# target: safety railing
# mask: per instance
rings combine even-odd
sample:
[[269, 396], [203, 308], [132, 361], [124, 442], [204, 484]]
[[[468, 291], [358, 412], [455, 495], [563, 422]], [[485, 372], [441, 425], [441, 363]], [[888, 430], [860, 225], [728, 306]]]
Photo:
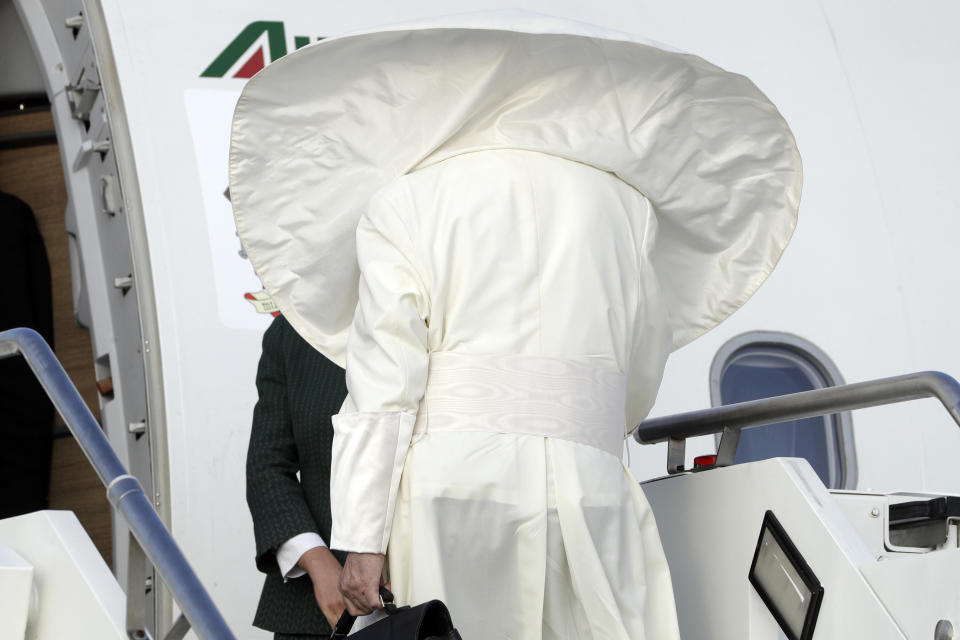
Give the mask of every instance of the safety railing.
[[686, 438], [721, 433], [715, 466], [727, 466], [733, 463], [741, 429], [818, 416], [844, 411], [891, 404], [925, 398], [938, 398], [956, 423], [960, 426], [960, 383], [949, 375], [939, 372], [921, 372], [899, 376], [797, 393], [644, 420], [634, 429], [634, 438], [642, 444], [668, 442], [668, 473], [673, 474], [684, 470]]
[[191, 625], [201, 639], [232, 640], [234, 636], [172, 537], [146, 497], [138, 480], [129, 474], [112, 449], [100, 426], [89, 410], [58, 360], [42, 337], [31, 329], [20, 328], [0, 332], [0, 358], [22, 355], [43, 387], [107, 490], [107, 499], [126, 520], [131, 531], [128, 590], [127, 603], [127, 631], [130, 638], [147, 640], [144, 599], [136, 597], [132, 584], [144, 584], [146, 559], [154, 566], [183, 612], [166, 636], [167, 640], [177, 640], [185, 635]]

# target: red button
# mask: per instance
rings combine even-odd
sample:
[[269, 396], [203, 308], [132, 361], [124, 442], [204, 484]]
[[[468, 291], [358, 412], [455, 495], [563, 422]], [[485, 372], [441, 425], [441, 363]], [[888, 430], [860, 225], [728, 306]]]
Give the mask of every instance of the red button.
[[695, 456], [694, 460], [694, 468], [697, 469], [711, 466], [715, 464], [717, 459], [717, 455], [713, 454], [708, 455]]

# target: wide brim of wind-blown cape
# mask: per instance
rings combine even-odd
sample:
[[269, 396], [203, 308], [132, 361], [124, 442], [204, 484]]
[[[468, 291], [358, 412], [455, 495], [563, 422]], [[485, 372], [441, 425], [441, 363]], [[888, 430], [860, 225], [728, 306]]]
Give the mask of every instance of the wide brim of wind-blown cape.
[[234, 116], [230, 156], [230, 190], [240, 239], [265, 288], [297, 332], [329, 358], [343, 366], [347, 336], [357, 302], [359, 277], [354, 239], [357, 223], [374, 193], [401, 176], [460, 154], [491, 149], [521, 149], [551, 154], [613, 173], [650, 200], [658, 223], [652, 259], [668, 310], [675, 349], [712, 328], [745, 303], [773, 270], [794, 229], [801, 188], [801, 160], [791, 131], [776, 108], [747, 77], [725, 71], [697, 57], [584, 25], [540, 17], [458, 18], [464, 24], [399, 27], [330, 39], [295, 52], [268, 66], [246, 84]]

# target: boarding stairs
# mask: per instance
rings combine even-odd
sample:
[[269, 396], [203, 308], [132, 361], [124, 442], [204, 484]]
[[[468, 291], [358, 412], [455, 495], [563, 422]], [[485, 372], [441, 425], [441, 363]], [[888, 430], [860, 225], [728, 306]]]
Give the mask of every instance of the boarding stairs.
[[[938, 398], [960, 426], [960, 383], [943, 373], [925, 372], [649, 419], [637, 426], [633, 437], [642, 444], [667, 442], [668, 475], [642, 484], [657, 520], [673, 579], [683, 638], [823, 640], [833, 638], [955, 638], [954, 625], [960, 621], [960, 530], [960, 497], [827, 490], [805, 459], [782, 458], [732, 465], [741, 429], [790, 420], [929, 397]], [[121, 612], [116, 604], [119, 587], [70, 513], [39, 512], [0, 521], [0, 637], [45, 640], [63, 637], [151, 639], [144, 598], [126, 598]], [[128, 585], [144, 584], [152, 564], [182, 612], [163, 640], [181, 640], [191, 628], [204, 640], [235, 638], [135, 478], [128, 474], [49, 346], [37, 332], [23, 328], [0, 332], [0, 357], [24, 356], [107, 489], [107, 498], [131, 530]], [[54, 599], [65, 593], [82, 604], [89, 595], [91, 619], [107, 616], [106, 632], [90, 636], [79, 618], [55, 614], [66, 608]], [[690, 469], [684, 468], [686, 438], [721, 433], [717, 456]], [[31, 536], [10, 534], [12, 530], [36, 532]]]

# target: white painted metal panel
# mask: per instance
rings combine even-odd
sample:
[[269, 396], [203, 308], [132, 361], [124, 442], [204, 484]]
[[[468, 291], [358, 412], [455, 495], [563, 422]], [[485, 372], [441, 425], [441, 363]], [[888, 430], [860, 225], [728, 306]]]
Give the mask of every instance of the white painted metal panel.
[[30, 609], [34, 571], [33, 567], [11, 548], [5, 544], [0, 544], [0, 593], [4, 594], [0, 601], [0, 637], [19, 640], [25, 636]]
[[[747, 579], [766, 510], [772, 511], [825, 590], [813, 638], [837, 638], [906, 639], [887, 607], [887, 602], [879, 598], [859, 569], [877, 561], [805, 460], [780, 458], [689, 475], [677, 476], [644, 484], [644, 490], [653, 507], [674, 581], [682, 637], [689, 638], [709, 638], [717, 640], [776, 640], [780, 634], [775, 619]], [[918, 605], [919, 596], [900, 592], [902, 609]], [[930, 636], [937, 619], [930, 623]]]
[[862, 567], [863, 574], [878, 596], [887, 606], [891, 614], [908, 638], [935, 638], [934, 631], [939, 620], [948, 620], [955, 627], [960, 620], [960, 593], [955, 587], [960, 568], [960, 549], [952, 548], [920, 555], [906, 554], [884, 558], [882, 562], [871, 563]]
[[32, 640], [50, 640], [58, 638], [75, 638], [79, 640], [122, 640], [127, 637], [125, 630], [125, 596], [100, 554], [72, 512], [62, 511], [38, 511], [31, 514], [0, 520], [0, 542], [14, 549], [34, 570], [37, 597], [36, 612], [30, 617], [26, 637]]

